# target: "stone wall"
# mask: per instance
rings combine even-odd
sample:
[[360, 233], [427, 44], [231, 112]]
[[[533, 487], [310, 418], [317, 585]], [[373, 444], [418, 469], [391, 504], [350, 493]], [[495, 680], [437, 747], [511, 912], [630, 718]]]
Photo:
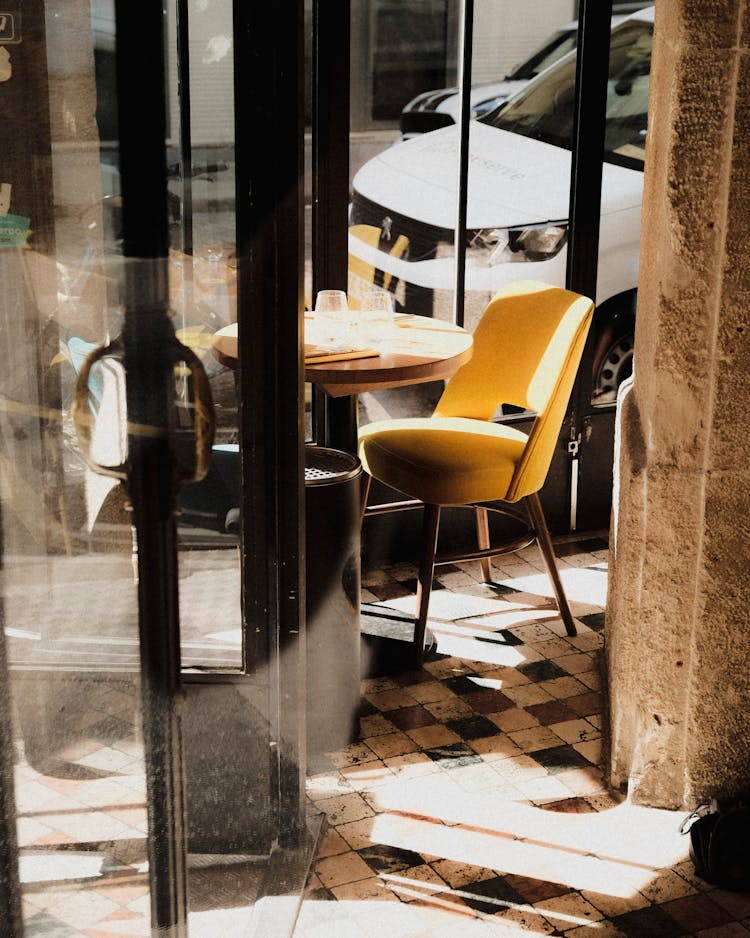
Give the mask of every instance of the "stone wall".
[[728, 794], [750, 785], [750, 592], [747, 578], [750, 561], [750, 265], [750, 148], [750, 5], [747, 0], [657, 0], [646, 166], [634, 380], [623, 387], [619, 404], [615, 493], [607, 631], [607, 661], [611, 706], [611, 782], [640, 802], [661, 807], [691, 806], [708, 795]]

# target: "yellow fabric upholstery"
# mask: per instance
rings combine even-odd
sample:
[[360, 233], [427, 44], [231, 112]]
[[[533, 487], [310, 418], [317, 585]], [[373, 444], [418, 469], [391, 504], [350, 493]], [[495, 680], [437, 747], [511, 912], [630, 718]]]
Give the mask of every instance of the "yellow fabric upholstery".
[[526, 434], [511, 427], [461, 418], [444, 418], [435, 417], [381, 422], [364, 427], [360, 435], [360, 451], [365, 471], [397, 490], [432, 504], [466, 504], [496, 499], [498, 492], [507, 492], [527, 442]]
[[[496, 500], [515, 501], [540, 489], [546, 477], [593, 314], [593, 301], [567, 290], [532, 281], [523, 281], [504, 288], [492, 299], [474, 333], [474, 356], [451, 378], [431, 418], [384, 421], [365, 426], [360, 433], [359, 453], [365, 471], [390, 487], [420, 501], [437, 505], [457, 505]], [[529, 436], [516, 429], [490, 421], [501, 404], [512, 404], [537, 412]]]

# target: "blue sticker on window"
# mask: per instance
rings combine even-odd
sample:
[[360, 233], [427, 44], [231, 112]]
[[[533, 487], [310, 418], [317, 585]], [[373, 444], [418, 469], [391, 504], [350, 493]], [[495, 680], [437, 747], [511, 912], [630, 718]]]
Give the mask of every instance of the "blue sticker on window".
[[26, 217], [8, 214], [0, 217], [0, 248], [16, 247], [25, 245], [29, 234], [30, 224], [30, 219]]

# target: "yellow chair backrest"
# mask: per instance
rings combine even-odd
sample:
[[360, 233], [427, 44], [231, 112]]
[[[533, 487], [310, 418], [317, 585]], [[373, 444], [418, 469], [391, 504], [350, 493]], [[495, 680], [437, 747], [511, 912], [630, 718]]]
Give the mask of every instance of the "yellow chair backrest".
[[590, 299], [564, 289], [533, 281], [521, 281], [504, 288], [493, 297], [475, 330], [473, 356], [449, 381], [435, 411], [435, 416], [491, 420], [500, 404], [515, 405], [536, 413], [526, 448], [513, 477], [506, 500], [513, 501], [538, 490], [544, 483], [578, 368], [593, 314], [594, 304]]
[[[376, 267], [349, 252], [348, 261], [348, 299], [350, 309], [359, 309], [366, 291], [374, 285]], [[377, 249], [380, 243], [381, 229], [374, 226], [363, 224], [359, 224], [349, 227], [349, 233], [370, 247]], [[392, 257], [399, 258], [406, 252], [409, 242], [407, 236], [399, 235], [389, 252]], [[389, 289], [391, 281], [391, 275], [384, 271], [382, 286], [385, 290]]]

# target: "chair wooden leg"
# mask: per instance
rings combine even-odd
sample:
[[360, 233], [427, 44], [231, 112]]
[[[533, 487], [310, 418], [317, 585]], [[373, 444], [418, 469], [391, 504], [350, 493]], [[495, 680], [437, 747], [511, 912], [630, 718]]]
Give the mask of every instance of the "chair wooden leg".
[[424, 642], [430, 597], [435, 564], [435, 560], [440, 514], [440, 505], [425, 504], [423, 516], [422, 551], [420, 562], [417, 592], [417, 613], [414, 630], [414, 649], [413, 653], [415, 666], [419, 667], [422, 663], [424, 652]]
[[534, 493], [526, 497], [526, 503], [537, 540], [555, 595], [559, 610], [568, 635], [575, 636], [577, 631], [568, 603], [560, 577], [549, 532], [538, 493]]
[[[488, 514], [488, 510], [479, 506], [475, 506], [475, 515], [477, 538], [477, 545], [480, 550], [488, 549], [490, 545]], [[492, 581], [491, 564], [490, 557], [480, 558], [480, 564], [483, 578], [486, 583]]]
[[360, 521], [361, 523], [364, 519], [372, 478], [369, 474], [363, 471], [361, 476], [360, 505]]

